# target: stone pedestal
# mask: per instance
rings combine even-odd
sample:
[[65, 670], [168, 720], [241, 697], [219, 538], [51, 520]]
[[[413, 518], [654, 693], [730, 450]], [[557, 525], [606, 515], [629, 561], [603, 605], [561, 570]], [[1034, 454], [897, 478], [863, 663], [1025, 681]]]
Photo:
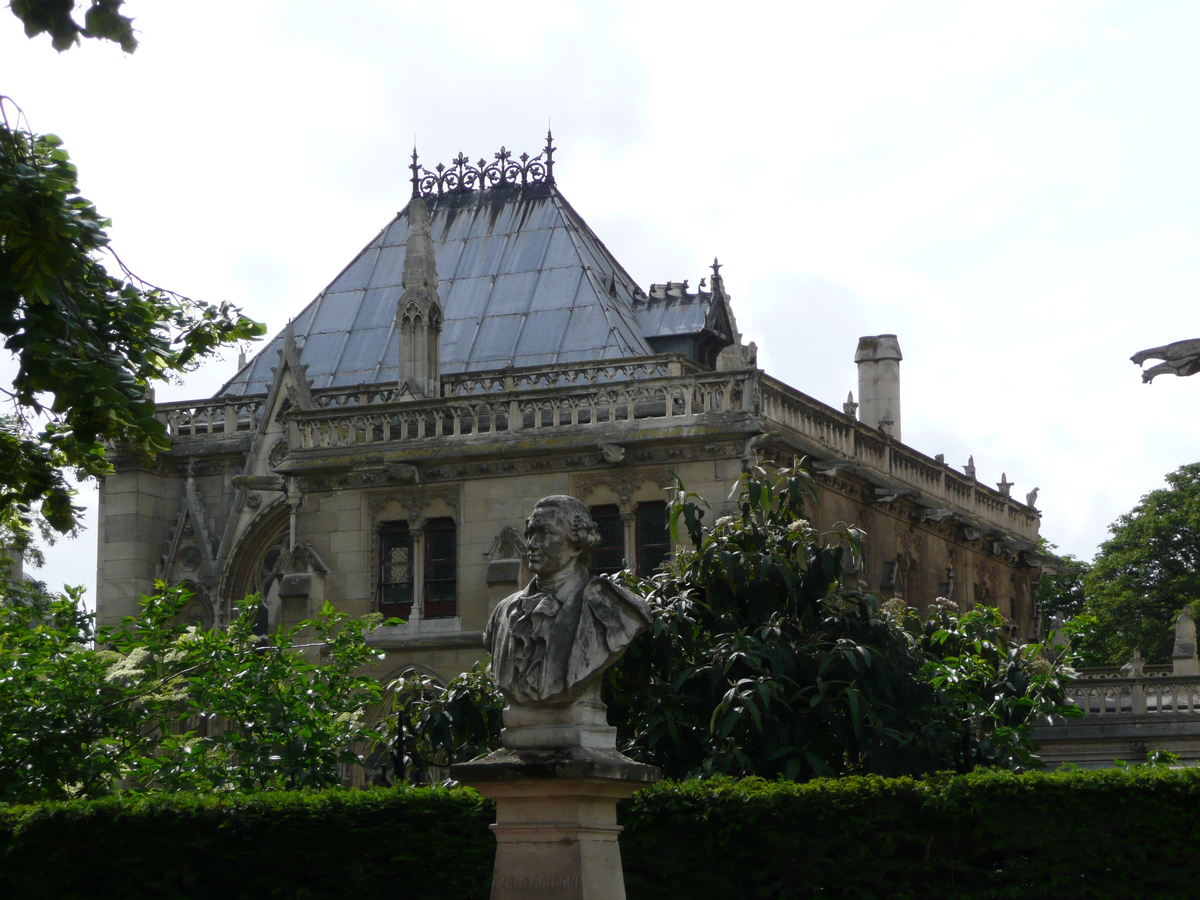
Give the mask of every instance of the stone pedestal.
[[491, 893], [492, 900], [624, 900], [625, 893], [618, 838], [616, 803], [660, 778], [659, 769], [632, 761], [615, 750], [615, 730], [606, 724], [603, 705], [593, 693], [573, 704], [556, 707], [505, 709], [504, 748], [484, 758], [451, 767], [452, 778], [475, 788], [497, 804], [497, 822], [491, 826], [498, 840]]

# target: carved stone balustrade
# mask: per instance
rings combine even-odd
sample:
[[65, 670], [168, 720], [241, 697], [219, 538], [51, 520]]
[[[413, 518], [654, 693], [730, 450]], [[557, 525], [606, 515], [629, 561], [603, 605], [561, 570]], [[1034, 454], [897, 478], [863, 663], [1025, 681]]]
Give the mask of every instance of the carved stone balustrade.
[[166, 425], [168, 434], [173, 441], [190, 438], [235, 435], [239, 433], [251, 434], [258, 428], [264, 397], [258, 396], [246, 398], [231, 398], [227, 401], [211, 401], [204, 403], [165, 403], [157, 405], [156, 417]]
[[1066, 687], [1067, 697], [1088, 716], [1124, 716], [1174, 714], [1200, 714], [1200, 677], [1186, 677], [1148, 674], [1139, 678], [1119, 677], [1077, 679]]
[[1155, 750], [1167, 751], [1177, 756], [1181, 764], [1200, 765], [1200, 677], [1171, 675], [1169, 666], [1146, 666], [1143, 675], [1135, 677], [1113, 674], [1118, 669], [1086, 670], [1066, 687], [1067, 696], [1084, 714], [1083, 718], [1056, 719], [1054, 723], [1034, 727], [1032, 738], [1039, 747], [1039, 756], [1051, 767], [1069, 762], [1087, 768], [1111, 767], [1117, 761], [1140, 764]]
[[760, 405], [762, 417], [793, 432], [799, 444], [819, 459], [845, 459], [857, 464], [852, 470], [895, 495], [907, 493], [927, 508], [952, 510], [960, 524], [979, 531], [982, 536], [1000, 537], [996, 529], [1027, 539], [1032, 552], [1038, 533], [1038, 513], [1033, 509], [978, 483], [974, 479], [895, 441], [770, 376], [759, 374]]
[[626, 423], [648, 419], [686, 419], [712, 412], [752, 412], [748, 376], [743, 373], [722, 373], [620, 382], [600, 387], [564, 387], [432, 400], [381, 403], [363, 407], [296, 411], [292, 416], [298, 437], [298, 450], [418, 441], [429, 438], [453, 438]]

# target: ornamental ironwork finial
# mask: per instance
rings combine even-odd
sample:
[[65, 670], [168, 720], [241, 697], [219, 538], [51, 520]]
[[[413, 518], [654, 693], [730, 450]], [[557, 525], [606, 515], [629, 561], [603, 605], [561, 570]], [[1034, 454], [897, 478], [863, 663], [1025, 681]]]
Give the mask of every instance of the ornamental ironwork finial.
[[720, 274], [720, 270], [722, 266], [719, 262], [717, 257], [714, 257], [714, 261], [710, 268], [712, 269], [712, 282], [715, 290], [716, 285], [722, 281], [722, 277]]
[[542, 153], [531, 158], [526, 152], [515, 158], [504, 146], [494, 156], [494, 161], [489, 163], [482, 158], [474, 165], [462, 151], [454, 158], [449, 166], [440, 163], [431, 170], [419, 165], [414, 148], [412, 169], [413, 196], [438, 197], [445, 195], [501, 187], [525, 187], [532, 184], [553, 184], [553, 151], [552, 136], [548, 130], [546, 145]]

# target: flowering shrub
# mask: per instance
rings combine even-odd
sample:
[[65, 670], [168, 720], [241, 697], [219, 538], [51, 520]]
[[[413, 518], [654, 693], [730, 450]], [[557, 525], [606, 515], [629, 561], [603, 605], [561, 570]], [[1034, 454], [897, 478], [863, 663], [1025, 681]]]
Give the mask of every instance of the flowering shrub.
[[381, 696], [381, 685], [356, 671], [375, 655], [363, 638], [378, 618], [354, 621], [327, 605], [317, 618], [263, 639], [253, 633], [258, 604], [253, 597], [238, 607], [227, 629], [204, 629], [180, 623], [180, 614], [190, 598], [185, 590], [163, 588], [143, 601], [142, 614], [97, 636], [78, 596], [54, 597], [37, 588], [5, 581], [0, 603], [0, 781], [0, 803], [101, 796], [120, 786], [142, 789], [210, 790], [317, 787], [343, 783], [344, 767], [362, 764], [362, 754], [383, 737], [364, 723], [363, 712]]

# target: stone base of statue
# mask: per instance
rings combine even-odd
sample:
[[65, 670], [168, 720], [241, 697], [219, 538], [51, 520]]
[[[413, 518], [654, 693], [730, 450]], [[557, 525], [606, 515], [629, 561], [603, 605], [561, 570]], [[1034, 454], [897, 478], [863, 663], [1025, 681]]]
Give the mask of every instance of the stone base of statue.
[[595, 689], [574, 703], [560, 706], [509, 706], [504, 713], [503, 749], [484, 758], [452, 767], [452, 777], [497, 803], [497, 821], [492, 827], [497, 839], [497, 851], [490, 897], [496, 900], [622, 900], [626, 897], [618, 842], [617, 801], [660, 779], [659, 769], [634, 762], [616, 751], [616, 730], [607, 725], [604, 708]]

